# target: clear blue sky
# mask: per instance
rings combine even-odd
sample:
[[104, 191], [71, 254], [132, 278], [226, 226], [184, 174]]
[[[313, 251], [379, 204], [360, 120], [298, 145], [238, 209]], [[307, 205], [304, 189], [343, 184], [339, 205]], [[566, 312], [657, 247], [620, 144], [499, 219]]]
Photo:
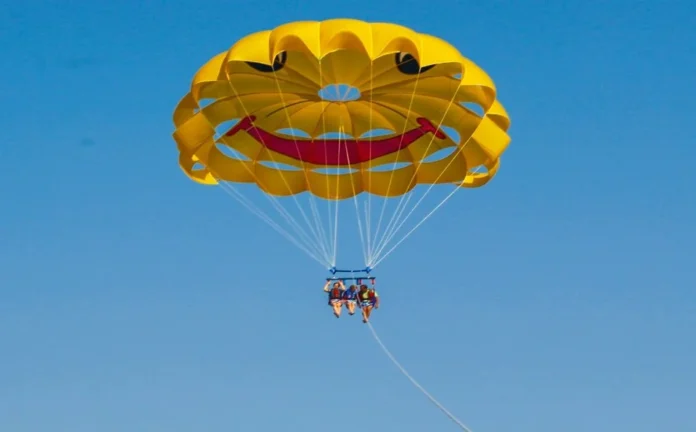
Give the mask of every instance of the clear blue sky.
[[402, 363], [437, 397], [476, 432], [695, 431], [696, 427], [696, 270], [695, 118], [696, 6], [687, 1], [646, 2], [612, 1], [343, 1], [69, 2], [28, 0], [0, 5], [1, 102], [0, 135], [0, 430], [9, 432], [294, 431], [422, 431], [457, 430], [386, 359], [358, 319], [333, 319], [319, 290], [326, 272], [217, 189], [194, 185], [178, 169], [170, 115], [198, 66], [243, 35], [293, 20], [345, 17], [395, 22], [447, 39], [490, 73], [512, 118], [512, 145], [504, 156], [500, 174], [484, 189], [459, 193], [378, 268], [384, 307], [375, 314], [374, 326]]

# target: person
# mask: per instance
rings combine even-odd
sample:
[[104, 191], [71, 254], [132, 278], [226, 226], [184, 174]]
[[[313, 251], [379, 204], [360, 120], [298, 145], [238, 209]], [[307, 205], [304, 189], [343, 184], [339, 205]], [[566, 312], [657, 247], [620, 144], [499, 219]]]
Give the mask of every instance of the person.
[[333, 282], [333, 287], [329, 288], [330, 283], [331, 284], [332, 280], [328, 280], [324, 286], [323, 291], [329, 293], [329, 299], [328, 304], [333, 307], [334, 315], [339, 319], [340, 315], [343, 302], [343, 294], [345, 290], [345, 286], [342, 280]]
[[368, 323], [373, 308], [379, 308], [379, 296], [375, 289], [368, 289], [367, 285], [362, 284], [358, 293], [359, 306], [362, 309], [363, 323]]
[[354, 315], [357, 302], [357, 294], [358, 296], [357, 286], [353, 284], [344, 292], [343, 297], [344, 302], [347, 308], [350, 315]]

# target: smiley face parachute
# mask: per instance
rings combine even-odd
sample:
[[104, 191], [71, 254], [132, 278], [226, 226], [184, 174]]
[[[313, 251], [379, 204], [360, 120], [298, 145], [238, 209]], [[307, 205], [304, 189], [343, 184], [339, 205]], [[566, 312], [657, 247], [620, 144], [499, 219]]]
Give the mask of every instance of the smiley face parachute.
[[[498, 171], [501, 155], [511, 141], [507, 133], [511, 120], [497, 99], [495, 85], [485, 72], [443, 40], [396, 25], [341, 19], [318, 22], [295, 22], [246, 36], [202, 66], [195, 75], [189, 91], [173, 112], [180, 167], [194, 181], [208, 185], [224, 185], [233, 197], [321, 264], [336, 267], [340, 221], [348, 211], [339, 210], [340, 204], [353, 202], [366, 267], [374, 268], [459, 189], [483, 187]], [[449, 193], [397, 241], [407, 221], [432, 189], [447, 188]], [[281, 218], [274, 218], [258, 206], [264, 202], [262, 194]], [[384, 217], [388, 203], [398, 201], [389, 221]], [[420, 199], [408, 206], [418, 188], [426, 190]], [[299, 211], [295, 216], [283, 203], [293, 201]], [[244, 185], [252, 190], [252, 198], [240, 192]]]

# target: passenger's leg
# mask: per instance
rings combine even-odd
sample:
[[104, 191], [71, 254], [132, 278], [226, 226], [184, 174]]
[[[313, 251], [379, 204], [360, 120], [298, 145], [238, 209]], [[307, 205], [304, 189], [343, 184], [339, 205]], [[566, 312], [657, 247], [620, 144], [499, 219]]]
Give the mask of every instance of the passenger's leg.
[[367, 306], [363, 306], [363, 322], [366, 323], [368, 322], [372, 307], [371, 305], [365, 305]]

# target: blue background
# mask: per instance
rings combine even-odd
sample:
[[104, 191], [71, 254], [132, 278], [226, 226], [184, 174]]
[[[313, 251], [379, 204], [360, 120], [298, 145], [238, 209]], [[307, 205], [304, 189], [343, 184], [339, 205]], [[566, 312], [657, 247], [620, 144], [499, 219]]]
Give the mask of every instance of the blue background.
[[393, 367], [357, 318], [334, 320], [319, 290], [326, 272], [218, 190], [191, 183], [178, 169], [170, 114], [199, 66], [245, 34], [295, 20], [347, 17], [399, 23], [450, 41], [492, 76], [512, 119], [512, 140], [498, 176], [484, 189], [460, 192], [379, 267], [383, 307], [375, 315], [374, 326], [395, 355], [440, 401], [476, 431], [696, 431], [696, 321], [694, 125], [696, 10], [690, 2], [566, 1], [562, 2], [316, 1], [208, 1], [131, 2], [25, 1], [0, 5], [1, 102], [0, 131], [0, 430], [9, 432], [176, 431], [430, 431], [456, 428]]

